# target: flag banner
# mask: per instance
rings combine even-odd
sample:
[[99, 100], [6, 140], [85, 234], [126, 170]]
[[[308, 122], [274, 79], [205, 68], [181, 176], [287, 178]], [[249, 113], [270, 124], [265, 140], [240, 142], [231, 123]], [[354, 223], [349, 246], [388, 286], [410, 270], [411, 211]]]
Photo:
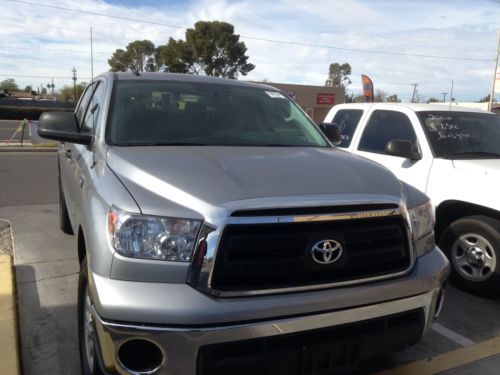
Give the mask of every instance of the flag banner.
[[363, 95], [365, 99], [366, 102], [374, 102], [374, 92], [373, 85], [372, 81], [368, 76], [362, 75], [362, 79]]

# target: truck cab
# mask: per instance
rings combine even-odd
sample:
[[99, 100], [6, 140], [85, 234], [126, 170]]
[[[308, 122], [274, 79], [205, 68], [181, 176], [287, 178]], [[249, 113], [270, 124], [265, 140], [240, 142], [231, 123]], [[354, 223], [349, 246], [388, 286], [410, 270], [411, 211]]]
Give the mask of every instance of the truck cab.
[[500, 184], [500, 117], [485, 111], [431, 104], [383, 103], [353, 103], [334, 106], [325, 119], [326, 123], [336, 123], [340, 126], [342, 140], [338, 147], [376, 162], [388, 168], [401, 180], [426, 193], [431, 199], [436, 209], [436, 234], [438, 243], [448, 256], [453, 267], [452, 279], [462, 288], [476, 294], [485, 296], [498, 294], [500, 289], [500, 201], [497, 197]]

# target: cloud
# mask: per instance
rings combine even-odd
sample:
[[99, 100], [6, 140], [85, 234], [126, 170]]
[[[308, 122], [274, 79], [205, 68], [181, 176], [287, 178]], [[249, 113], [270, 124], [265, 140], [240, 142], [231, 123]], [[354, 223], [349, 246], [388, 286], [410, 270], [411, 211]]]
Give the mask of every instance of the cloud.
[[[94, 41], [94, 72], [108, 70], [107, 60], [115, 49], [125, 47], [129, 42], [139, 39], [150, 39], [157, 45], [165, 43], [169, 37], [184, 38], [184, 26], [191, 27], [197, 20], [220, 20], [232, 23], [247, 46], [250, 60], [257, 67], [245, 79], [323, 85], [331, 62], [348, 62], [352, 67], [352, 91], [356, 93], [360, 90], [360, 74], [367, 74], [373, 79], [375, 87], [407, 99], [411, 96], [411, 83], [419, 83], [419, 93], [425, 96], [440, 97], [440, 93], [448, 91], [452, 80], [456, 82], [457, 92], [453, 95], [460, 100], [477, 100], [487, 94], [490, 88], [500, 7], [497, 1], [478, 0], [474, 2], [459, 0], [453, 2], [380, 0], [376, 2], [368, 0], [330, 1], [313, 0], [306, 2], [299, 0], [256, 1], [193, 0], [189, 2], [160, 2], [148, 1], [139, 6], [130, 1], [81, 0], [77, 3], [69, 0], [51, 1], [53, 5], [177, 26], [181, 28], [145, 24], [99, 16], [41, 7], [2, 0], [0, 4], [4, 23], [0, 31], [0, 74], [70, 76], [72, 67], [77, 67], [79, 77], [88, 80], [90, 72], [89, 28], [93, 27]], [[487, 61], [465, 61], [391, 55], [265, 42], [251, 37], [344, 48], [402, 52], [412, 54], [466, 57], [491, 60]], [[37, 79], [19, 79], [20, 86], [37, 83]], [[59, 88], [72, 81], [57, 79], [56, 84]]]

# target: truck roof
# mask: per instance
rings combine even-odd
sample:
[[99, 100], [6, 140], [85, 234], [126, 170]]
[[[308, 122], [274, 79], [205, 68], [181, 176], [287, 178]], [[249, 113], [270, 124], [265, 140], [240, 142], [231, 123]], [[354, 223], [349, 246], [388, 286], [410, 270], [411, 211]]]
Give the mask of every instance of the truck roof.
[[424, 103], [393, 103], [382, 102], [378, 103], [348, 103], [338, 105], [344, 107], [349, 107], [363, 109], [367, 110], [374, 106], [388, 108], [386, 107], [404, 108], [408, 108], [416, 112], [429, 111], [441, 111], [466, 112], [472, 112], [479, 113], [492, 114], [492, 112], [487, 111], [479, 109], [463, 107], [455, 105], [450, 106], [446, 104], [436, 104], [432, 103], [428, 104]]
[[97, 76], [105, 76], [111, 79], [120, 80], [135, 80], [139, 81], [144, 80], [165, 81], [188, 82], [210, 83], [214, 84], [234, 86], [245, 87], [250, 87], [264, 89], [271, 91], [280, 91], [274, 87], [268, 85], [236, 80], [237, 79], [229, 79], [225, 78], [191, 74], [159, 72], [142, 72], [138, 74], [127, 72], [107, 72]]

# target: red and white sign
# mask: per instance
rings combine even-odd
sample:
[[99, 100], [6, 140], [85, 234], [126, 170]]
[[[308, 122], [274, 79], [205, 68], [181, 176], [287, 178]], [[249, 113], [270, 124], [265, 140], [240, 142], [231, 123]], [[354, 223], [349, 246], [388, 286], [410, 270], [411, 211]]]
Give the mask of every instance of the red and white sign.
[[317, 96], [317, 104], [326, 105], [333, 105], [335, 101], [335, 94], [325, 93], [318, 93]]

